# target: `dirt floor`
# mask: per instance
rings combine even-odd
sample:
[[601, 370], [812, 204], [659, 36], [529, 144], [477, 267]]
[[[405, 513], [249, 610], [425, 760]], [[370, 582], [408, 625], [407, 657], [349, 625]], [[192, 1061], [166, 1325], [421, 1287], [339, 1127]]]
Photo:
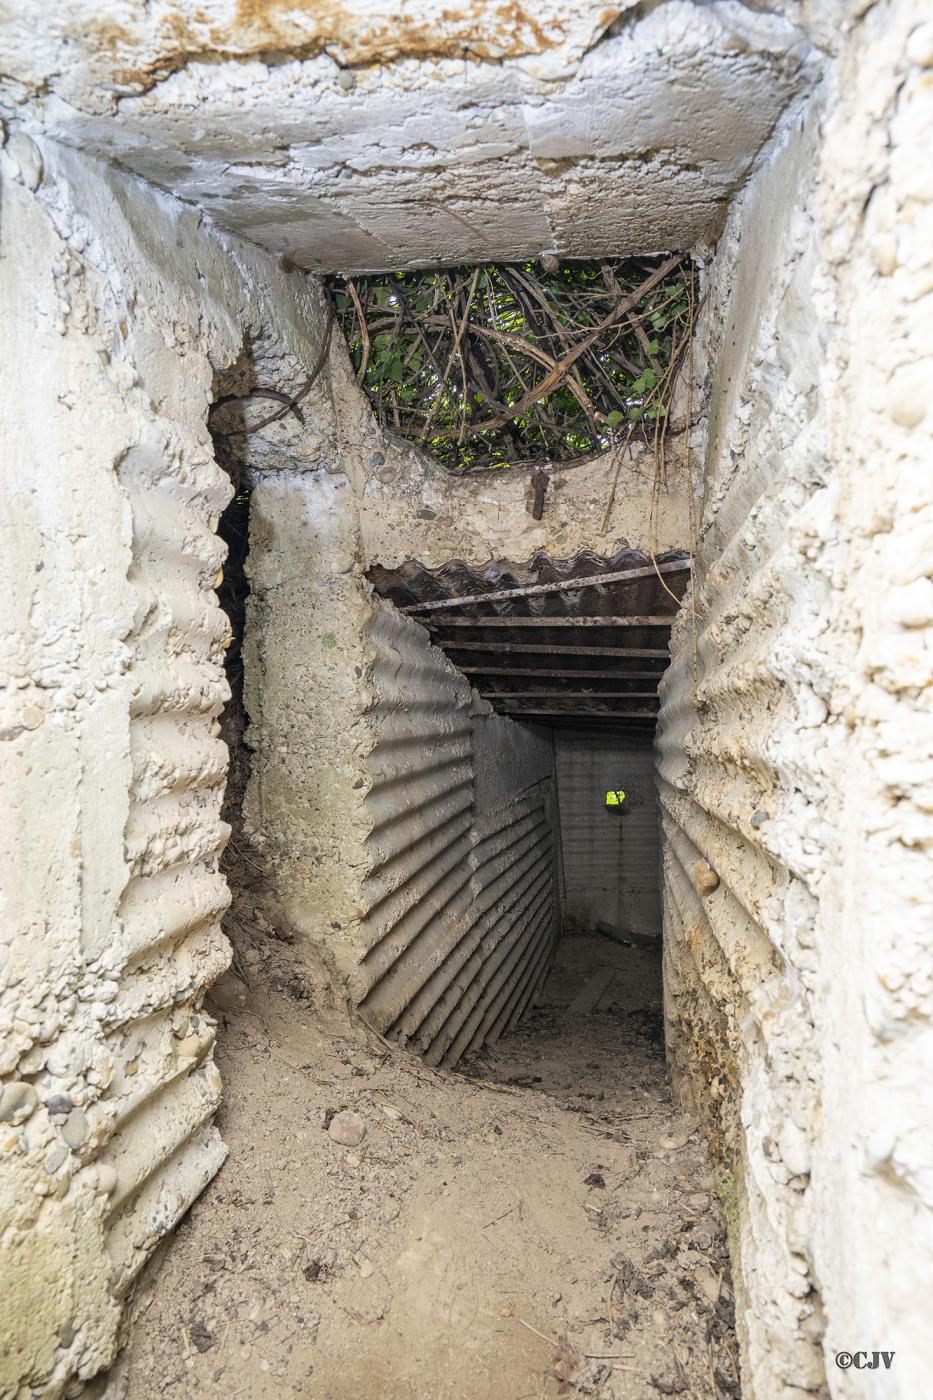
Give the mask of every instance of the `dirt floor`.
[[[144, 1274], [133, 1303], [129, 1345], [106, 1385], [107, 1400], [183, 1396], [201, 1400], [273, 1400], [293, 1392], [324, 1400], [527, 1400], [577, 1394], [624, 1400], [662, 1395], [737, 1396], [732, 1302], [724, 1236], [701, 1134], [671, 1102], [663, 1055], [657, 955], [579, 934], [565, 936], [542, 997], [516, 1033], [451, 1074], [434, 1072], [350, 1023], [311, 982], [294, 972], [293, 951], [269, 938], [244, 953], [251, 990], [246, 1006], [231, 1013], [218, 1045], [227, 1098], [219, 1122], [231, 1154], [221, 1172]], [[357, 1146], [340, 1145], [328, 1130], [337, 1112], [357, 1112], [366, 1132]]]

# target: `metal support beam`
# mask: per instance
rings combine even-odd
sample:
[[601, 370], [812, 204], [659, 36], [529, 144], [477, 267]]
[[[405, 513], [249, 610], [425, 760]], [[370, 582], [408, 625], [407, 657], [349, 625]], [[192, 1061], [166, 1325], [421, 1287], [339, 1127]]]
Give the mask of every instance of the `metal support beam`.
[[526, 597], [576, 591], [586, 588], [595, 588], [629, 580], [691, 571], [692, 562], [688, 559], [608, 573], [600, 575], [590, 575], [575, 579], [499, 590], [487, 593], [418, 603], [401, 608], [401, 612], [409, 614], [461, 607], [476, 603], [505, 601], [520, 597]]
[[[611, 716], [576, 715], [570, 714], [545, 718], [530, 717], [530, 722], [543, 725], [554, 730], [573, 730], [596, 734], [653, 736], [657, 729], [656, 716], [649, 719], [630, 719], [624, 716], [625, 722], [621, 723]], [[502, 712], [502, 717], [510, 718], [514, 723], [523, 720], [525, 716], [517, 712], [513, 714]]]
[[437, 643], [447, 651], [465, 651], [533, 653], [544, 655], [581, 655], [607, 657], [657, 658], [670, 661], [670, 654], [667, 648], [660, 649], [605, 647], [583, 647], [543, 642], [538, 644], [506, 642], [461, 642], [454, 637]]
[[558, 716], [569, 719], [578, 717], [596, 718], [614, 721], [622, 719], [645, 719], [656, 720], [658, 716], [656, 711], [609, 711], [587, 710], [566, 710], [538, 708], [532, 709], [515, 709], [511, 707], [504, 707], [502, 712], [514, 718], [529, 716]]
[[641, 616], [561, 616], [557, 617], [543, 616], [507, 616], [430, 619], [426, 625], [430, 628], [446, 628], [506, 627], [510, 628], [539, 627], [567, 628], [586, 627], [614, 628], [619, 627], [672, 627], [674, 620], [673, 614]]
[[648, 671], [630, 671], [618, 668], [613, 670], [530, 668], [504, 667], [469, 665], [461, 665], [457, 668], [466, 675], [495, 676], [520, 678], [573, 679], [609, 679], [621, 682], [623, 681], [660, 680], [664, 670]]
[[557, 687], [547, 689], [516, 691], [481, 691], [483, 698], [492, 701], [496, 700], [533, 699], [550, 698], [575, 701], [580, 700], [629, 699], [635, 700], [658, 699], [657, 692], [651, 691], [629, 692], [612, 691], [602, 692], [577, 692], [567, 691]]

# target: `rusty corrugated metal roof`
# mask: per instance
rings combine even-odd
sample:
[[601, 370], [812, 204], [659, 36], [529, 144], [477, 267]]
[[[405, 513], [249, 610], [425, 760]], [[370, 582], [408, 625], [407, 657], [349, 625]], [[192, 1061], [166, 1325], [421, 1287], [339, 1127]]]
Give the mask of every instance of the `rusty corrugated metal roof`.
[[669, 628], [689, 581], [690, 557], [677, 550], [654, 558], [627, 547], [607, 557], [586, 549], [563, 561], [539, 550], [526, 563], [499, 559], [479, 567], [454, 559], [433, 570], [414, 559], [390, 570], [376, 564], [366, 574], [376, 591], [428, 628], [434, 641], [500, 712], [546, 724], [621, 722], [625, 727], [652, 727], [657, 703], [657, 682], [668, 661]]

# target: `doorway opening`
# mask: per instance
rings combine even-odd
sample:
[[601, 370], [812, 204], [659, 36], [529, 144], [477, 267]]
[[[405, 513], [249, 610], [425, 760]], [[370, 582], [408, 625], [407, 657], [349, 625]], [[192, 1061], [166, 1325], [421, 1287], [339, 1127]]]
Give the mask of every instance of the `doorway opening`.
[[[673, 550], [658, 559], [627, 547], [605, 557], [585, 550], [563, 561], [539, 551], [526, 562], [498, 561], [478, 569], [456, 560], [431, 570], [411, 559], [392, 569], [376, 564], [366, 574], [376, 593], [390, 604], [397, 630], [421, 665], [399, 675], [393, 700], [425, 716], [424, 730], [412, 727], [412, 768], [419, 774], [434, 761], [432, 728], [453, 704], [473, 706], [460, 727], [467, 770], [453, 769], [460, 793], [472, 777], [469, 797], [456, 803], [456, 848], [446, 843], [451, 868], [436, 866], [449, 811], [435, 788], [421, 814], [421, 828], [439, 833], [426, 863], [407, 869], [398, 919], [389, 908], [391, 897], [377, 902], [373, 952], [377, 965], [361, 1003], [383, 1034], [404, 1040], [448, 1066], [501, 1035], [536, 998], [560, 933], [577, 933], [655, 952], [655, 1003], [660, 1002], [660, 856], [653, 746], [659, 682], [668, 660], [669, 631], [690, 577], [689, 555]], [[438, 675], [454, 668], [468, 695], [434, 686], [432, 703], [423, 687], [433, 665]], [[539, 899], [541, 916], [527, 917], [529, 894]], [[389, 822], [395, 789], [389, 789], [382, 821]], [[483, 1006], [500, 980], [502, 984], [482, 1017], [472, 1008]], [[488, 852], [491, 839], [502, 846], [498, 865]], [[526, 835], [529, 822], [538, 829], [535, 840]]]

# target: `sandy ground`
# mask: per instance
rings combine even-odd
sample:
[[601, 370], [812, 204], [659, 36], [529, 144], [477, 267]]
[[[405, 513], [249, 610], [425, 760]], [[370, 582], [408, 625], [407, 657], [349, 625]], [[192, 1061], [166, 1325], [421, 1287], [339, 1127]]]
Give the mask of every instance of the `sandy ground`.
[[[515, 1033], [453, 1074], [436, 1073], [349, 1023], [314, 980], [294, 971], [294, 951], [268, 939], [245, 954], [251, 992], [246, 1006], [228, 1016], [217, 1055], [228, 1091], [219, 1122], [231, 1154], [221, 1173], [145, 1272], [133, 1303], [128, 1345], [105, 1387], [106, 1400], [153, 1400], [159, 1396], [262, 1400], [298, 1393], [320, 1400], [519, 1400], [577, 1394], [624, 1400], [675, 1394], [703, 1397], [737, 1396], [732, 1303], [723, 1231], [702, 1136], [672, 1103], [664, 1066], [657, 956], [579, 933], [565, 936], [540, 1002]], [[367, 1131], [357, 1147], [341, 1146], [326, 1130], [334, 1114], [348, 1108], [360, 1114]], [[587, 1013], [572, 1006], [581, 992], [595, 1005]]]

